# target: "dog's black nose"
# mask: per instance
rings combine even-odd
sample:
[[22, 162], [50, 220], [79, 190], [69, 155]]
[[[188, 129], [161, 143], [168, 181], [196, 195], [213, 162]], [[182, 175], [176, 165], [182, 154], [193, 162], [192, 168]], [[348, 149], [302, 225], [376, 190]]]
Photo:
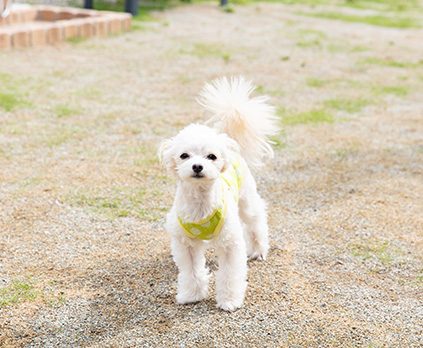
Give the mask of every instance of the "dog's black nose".
[[196, 173], [200, 173], [203, 169], [203, 166], [199, 164], [195, 164], [192, 166], [192, 170]]

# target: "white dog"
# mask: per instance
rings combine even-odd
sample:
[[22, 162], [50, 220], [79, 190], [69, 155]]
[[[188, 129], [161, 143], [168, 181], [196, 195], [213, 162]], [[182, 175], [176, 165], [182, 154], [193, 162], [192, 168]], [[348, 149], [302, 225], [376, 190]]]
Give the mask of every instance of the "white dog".
[[179, 271], [177, 302], [183, 304], [200, 301], [206, 297], [210, 275], [205, 265], [205, 249], [211, 245], [215, 245], [219, 266], [216, 275], [216, 296], [217, 306], [230, 312], [241, 306], [245, 294], [247, 281], [247, 258], [265, 260], [269, 248], [267, 219], [264, 202], [257, 193], [255, 181], [248, 167], [259, 167], [264, 157], [273, 157], [273, 152], [267, 137], [278, 133], [277, 119], [272, 106], [268, 105], [266, 97], [248, 98], [255, 88], [243, 78], [231, 79], [222, 78], [206, 85], [199, 101], [202, 106], [215, 114], [210, 121], [215, 122], [215, 128], [197, 124], [189, 125], [173, 138], [162, 142], [159, 151], [159, 157], [170, 172], [176, 175], [178, 183], [174, 205], [167, 216], [166, 229], [170, 233], [172, 254]]

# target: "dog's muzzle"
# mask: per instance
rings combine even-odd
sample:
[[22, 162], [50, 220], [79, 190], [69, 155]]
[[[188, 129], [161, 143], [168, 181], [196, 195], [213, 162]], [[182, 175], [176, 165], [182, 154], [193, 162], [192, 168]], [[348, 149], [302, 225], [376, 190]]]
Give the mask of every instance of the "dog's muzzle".
[[200, 164], [194, 164], [192, 167], [192, 169], [195, 174], [194, 173], [193, 177], [198, 178], [202, 178], [203, 176], [203, 174], [201, 173], [203, 170], [203, 166]]

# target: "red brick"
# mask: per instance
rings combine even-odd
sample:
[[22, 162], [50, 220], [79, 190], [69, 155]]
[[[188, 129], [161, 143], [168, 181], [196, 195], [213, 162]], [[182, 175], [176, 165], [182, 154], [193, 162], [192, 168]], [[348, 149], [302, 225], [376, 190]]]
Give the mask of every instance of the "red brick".
[[94, 17], [99, 16], [99, 11], [90, 9], [77, 9], [76, 12], [77, 17], [79, 18]]
[[58, 25], [52, 25], [46, 29], [47, 35], [47, 43], [50, 44], [55, 44], [61, 41], [62, 41], [63, 37], [62, 36], [62, 27]]
[[60, 11], [59, 11], [57, 16], [57, 20], [68, 20], [74, 18], [75, 18], [77, 10], [62, 10]]
[[58, 11], [55, 9], [50, 9], [44, 8], [39, 10], [38, 11], [39, 19], [42, 21], [55, 21], [57, 18]]
[[5, 50], [11, 48], [11, 36], [10, 32], [4, 31], [0, 31], [0, 49]]
[[21, 21], [21, 12], [19, 11], [11, 11], [9, 15], [6, 18], [6, 22], [9, 24], [13, 24], [20, 23]]
[[60, 20], [62, 21], [58, 21], [55, 23], [59, 25], [62, 27], [63, 39], [64, 40], [79, 36], [78, 35], [78, 25], [72, 20], [73, 21], [67, 20]]
[[132, 19], [132, 15], [128, 13], [121, 13], [123, 14], [119, 14], [121, 22], [122, 30], [129, 30], [131, 29]]
[[109, 19], [110, 22], [109, 26], [109, 30], [110, 34], [116, 34], [121, 32], [122, 28], [122, 26], [120, 18], [115, 16], [110, 16]]
[[46, 45], [47, 41], [47, 37], [46, 28], [40, 27], [30, 27], [31, 46], [41, 46]]
[[78, 21], [78, 33], [80, 37], [90, 37], [94, 35], [94, 25], [91, 19], [82, 19]]
[[30, 38], [28, 30], [24, 29], [26, 30], [17, 30], [13, 32], [12, 33], [12, 44], [14, 48], [21, 47], [26, 47], [30, 45]]
[[31, 7], [27, 7], [29, 8], [23, 9], [21, 17], [23, 22], [26, 22], [35, 21], [37, 17], [37, 13], [38, 13], [36, 9]]
[[109, 34], [109, 22], [107, 18], [103, 17], [97, 17], [92, 19], [94, 25], [95, 31], [94, 29], [95, 33], [93, 33], [97, 36], [105, 36]]
[[76, 12], [75, 15], [74, 19], [75, 18], [81, 19], [90, 17], [89, 15], [82, 13]]

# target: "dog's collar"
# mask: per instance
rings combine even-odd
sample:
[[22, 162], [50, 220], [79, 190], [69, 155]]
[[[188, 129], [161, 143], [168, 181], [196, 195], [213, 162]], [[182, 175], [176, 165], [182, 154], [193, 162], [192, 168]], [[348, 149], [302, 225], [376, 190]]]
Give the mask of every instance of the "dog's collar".
[[212, 214], [203, 220], [196, 222], [197, 223], [186, 222], [178, 216], [177, 216], [179, 224], [184, 233], [189, 237], [204, 240], [210, 240], [218, 236], [223, 226], [226, 217], [229, 192], [236, 202], [238, 201], [239, 190], [242, 182], [242, 174], [241, 165], [238, 159], [236, 159], [230, 168], [220, 175], [220, 180], [222, 181], [223, 199], [221, 206], [216, 209]]

